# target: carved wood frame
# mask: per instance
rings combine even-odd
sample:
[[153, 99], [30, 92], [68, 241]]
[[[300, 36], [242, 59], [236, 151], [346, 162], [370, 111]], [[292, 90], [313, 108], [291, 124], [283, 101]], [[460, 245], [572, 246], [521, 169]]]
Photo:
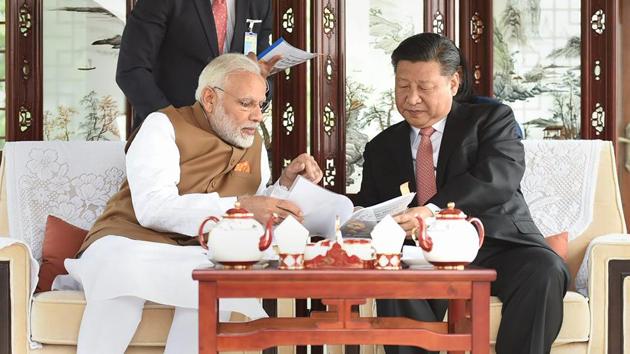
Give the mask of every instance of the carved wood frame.
[[22, 140], [41, 140], [43, 136], [42, 94], [43, 86], [42, 58], [43, 54], [42, 39], [42, 12], [43, 2], [36, 0], [8, 0], [6, 4], [7, 43], [6, 58], [7, 65], [6, 76], [6, 90], [7, 94], [6, 111], [7, 128], [6, 135], [7, 141]]
[[436, 33], [445, 36], [454, 41], [455, 39], [455, 4], [453, 0], [424, 0], [424, 31]]
[[630, 276], [630, 260], [611, 260], [608, 265], [608, 277], [609, 281], [608, 288], [608, 352], [610, 354], [623, 353], [624, 340], [623, 313], [624, 306], [630, 306], [629, 304], [624, 304], [623, 299], [623, 288], [624, 280]]
[[[581, 0], [581, 139], [601, 139], [610, 140], [616, 143], [616, 111], [617, 77], [615, 73], [616, 67], [616, 35], [618, 23], [619, 0]], [[492, 0], [460, 0], [460, 46], [468, 61], [473, 79], [473, 85], [476, 95], [492, 96], [493, 91], [492, 84], [493, 61], [492, 52], [493, 25], [492, 20]]]
[[324, 187], [339, 193], [345, 193], [346, 170], [345, 147], [345, 129], [346, 125], [345, 114], [345, 0], [312, 0], [311, 22], [312, 44], [312, 51], [321, 54], [313, 61], [311, 86], [313, 95], [311, 110], [312, 123], [311, 128], [311, 153], [324, 172], [322, 183]]
[[[292, 67], [288, 72], [279, 72], [275, 77], [274, 83], [272, 145], [272, 175], [274, 180], [279, 177], [283, 168], [294, 158], [300, 154], [306, 152], [307, 120], [307, 98], [305, 94], [307, 87], [307, 68], [305, 64]], [[307, 38], [306, 5], [304, 1], [290, 0], [274, 0], [274, 38], [282, 37], [289, 43], [298, 48], [306, 48]]]
[[10, 286], [10, 262], [6, 261], [2, 261], [0, 264], [0, 354], [11, 354], [12, 339], [11, 330], [11, 309]]
[[617, 138], [616, 129], [616, 96], [617, 92], [616, 57], [616, 35], [618, 23], [619, 4], [617, 0], [581, 0], [581, 7], [581, 138], [586, 139], [600, 139], [611, 140], [615, 147]]

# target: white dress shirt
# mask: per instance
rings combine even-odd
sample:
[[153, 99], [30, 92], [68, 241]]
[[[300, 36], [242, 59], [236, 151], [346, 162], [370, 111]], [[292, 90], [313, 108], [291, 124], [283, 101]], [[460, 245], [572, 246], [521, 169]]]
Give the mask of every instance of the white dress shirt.
[[[432, 145], [433, 153], [433, 158], [434, 174], [436, 170], [440, 148], [446, 122], [446, 117], [432, 125], [435, 130], [431, 137], [430, 137]], [[410, 136], [411, 146], [411, 155], [412, 153], [414, 176], [416, 172], [416, 156], [419, 144], [421, 140], [420, 134], [420, 128], [418, 128], [411, 126]], [[435, 214], [440, 211], [439, 207], [431, 203], [426, 205], [431, 211]]]

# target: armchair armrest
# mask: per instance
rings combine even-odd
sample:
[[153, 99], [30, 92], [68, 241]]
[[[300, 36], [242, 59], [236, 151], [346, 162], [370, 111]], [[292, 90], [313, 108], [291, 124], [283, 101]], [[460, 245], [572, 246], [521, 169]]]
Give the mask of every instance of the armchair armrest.
[[[7, 291], [8, 295], [8, 299], [0, 299], [0, 314], [6, 314], [1, 317], [2, 321], [0, 324], [0, 330], [5, 332], [0, 334], [0, 338], [9, 338], [10, 352], [14, 354], [27, 354], [29, 345], [28, 336], [28, 325], [29, 321], [28, 316], [30, 304], [31, 290], [31, 258], [30, 251], [27, 246], [21, 243], [14, 243], [0, 249], [0, 283], [2, 286], [9, 285]], [[8, 317], [9, 322], [4, 324], [4, 321]], [[0, 349], [3, 349], [1, 344]]]
[[[591, 321], [591, 335], [588, 352], [598, 353], [611, 352], [620, 353], [623, 349], [623, 314], [630, 312], [623, 308], [625, 298], [630, 296], [627, 291], [630, 287], [626, 284], [624, 290], [624, 277], [630, 276], [630, 234], [610, 234], [598, 237], [592, 241], [590, 246], [588, 266], [588, 286]], [[626, 323], [630, 322], [630, 319], [625, 319]]]

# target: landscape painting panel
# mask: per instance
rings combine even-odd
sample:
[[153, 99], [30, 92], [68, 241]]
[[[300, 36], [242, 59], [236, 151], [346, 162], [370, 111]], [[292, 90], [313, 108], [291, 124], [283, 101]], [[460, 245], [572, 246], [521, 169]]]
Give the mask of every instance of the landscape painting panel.
[[493, 5], [494, 27], [494, 95], [501, 101], [511, 106], [526, 138], [543, 139], [579, 139], [580, 126], [580, 1], [570, 0], [494, 0]]
[[412, 35], [423, 31], [423, 1], [413, 0], [346, 0], [346, 7], [346, 51], [346, 169], [346, 193], [355, 193], [359, 191], [362, 176], [363, 152], [366, 142], [388, 127], [403, 120], [395, 106], [393, 89], [394, 85], [394, 73], [390, 57], [392, 52], [402, 40]]
[[44, 5], [44, 53], [43, 57], [44, 69], [44, 140], [124, 140], [126, 136], [125, 98], [115, 82], [115, 73], [121, 37], [124, 26], [126, 4], [124, 0], [45, 0]]

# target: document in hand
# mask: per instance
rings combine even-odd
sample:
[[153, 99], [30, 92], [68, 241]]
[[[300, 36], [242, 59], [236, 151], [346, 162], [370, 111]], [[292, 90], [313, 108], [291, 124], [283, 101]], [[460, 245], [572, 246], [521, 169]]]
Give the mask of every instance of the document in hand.
[[306, 61], [315, 57], [317, 54], [310, 53], [297, 48], [296, 48], [287, 42], [282, 37], [277, 40], [269, 47], [264, 51], [258, 55], [258, 59], [267, 61], [276, 55], [282, 55], [282, 59], [276, 63], [268, 75], [271, 75], [288, 68]]
[[369, 238], [371, 232], [379, 221], [380, 222], [386, 215], [394, 215], [407, 209], [408, 206], [415, 196], [415, 192], [412, 192], [369, 207], [359, 209], [354, 212], [349, 220], [342, 224], [341, 229], [343, 237], [364, 237]]
[[360, 209], [353, 213], [353, 204], [346, 196], [332, 192], [313, 183], [299, 175], [290, 189], [287, 199], [297, 204], [304, 214], [304, 225], [309, 231], [311, 235], [318, 235], [330, 238], [335, 238], [335, 220], [338, 215], [340, 219], [342, 233], [344, 237], [370, 237], [370, 232], [378, 222], [387, 215], [391, 215], [405, 210], [414, 197], [415, 193], [407, 194], [370, 207]]

